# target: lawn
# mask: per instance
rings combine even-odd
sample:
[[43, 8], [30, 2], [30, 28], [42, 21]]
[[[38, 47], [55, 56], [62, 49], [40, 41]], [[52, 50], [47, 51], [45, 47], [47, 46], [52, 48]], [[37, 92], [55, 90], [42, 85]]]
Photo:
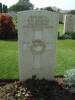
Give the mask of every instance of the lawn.
[[64, 24], [59, 24], [59, 29], [58, 29], [60, 36], [64, 34]]
[[55, 75], [63, 75], [66, 70], [69, 69], [75, 68], [75, 40], [58, 40], [57, 44], [56, 55], [56, 64], [55, 71]]
[[17, 41], [1, 41], [0, 39], [0, 79], [7, 78], [18, 78], [18, 46]]
[[[18, 43], [15, 39], [15, 41], [4, 41], [0, 40], [0, 79], [9, 79], [18, 78], [19, 76], [19, 71], [18, 56]], [[63, 75], [66, 70], [69, 69], [74, 68], [75, 66], [75, 60], [74, 62], [75, 58], [75, 41], [73, 40], [58, 40], [57, 44], [56, 57], [56, 62], [55, 71], [55, 75]], [[63, 34], [64, 24], [59, 24], [59, 34], [61, 35]], [[18, 25], [17, 24], [17, 20], [13, 20], [14, 24]], [[17, 27], [16, 28], [17, 30]]]
[[[0, 40], [0, 79], [4, 79], [9, 78], [7, 79], [12, 78], [12, 79], [14, 78], [18, 78], [19, 76], [19, 71], [18, 56], [18, 45], [17, 41], [4, 41]], [[75, 40], [58, 40], [57, 44], [56, 57], [56, 62], [55, 71], [55, 75], [63, 75], [66, 70], [68, 69], [75, 68]]]

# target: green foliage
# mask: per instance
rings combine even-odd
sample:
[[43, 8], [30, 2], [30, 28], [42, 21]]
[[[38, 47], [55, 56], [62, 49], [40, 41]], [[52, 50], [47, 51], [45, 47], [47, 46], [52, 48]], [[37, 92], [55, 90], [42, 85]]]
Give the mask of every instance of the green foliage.
[[64, 76], [65, 78], [66, 84], [70, 86], [71, 87], [70, 91], [73, 93], [75, 93], [75, 69], [69, 69], [71, 70], [67, 70]]
[[0, 3], [0, 13], [7, 13], [8, 11], [8, 9], [6, 5], [3, 5], [3, 7], [2, 7], [2, 3]]
[[25, 0], [25, 1], [21, 3], [22, 2], [19, 2], [9, 8], [9, 11], [15, 11], [15, 12], [27, 10], [33, 9], [33, 7], [34, 7], [32, 3], [31, 3], [27, 0]]
[[68, 14], [72, 14], [75, 15], [75, 10], [70, 10], [72, 11], [68, 12]]
[[65, 78], [66, 83], [70, 86], [75, 85], [75, 69], [69, 69], [71, 70], [67, 70], [64, 76]]
[[69, 33], [62, 35], [61, 38], [64, 39], [71, 39], [71, 34], [67, 34]]
[[75, 39], [75, 32], [71, 33], [66, 33], [61, 36], [58, 37], [58, 39], [63, 39], [61, 40], [70, 39]]
[[2, 3], [0, 3], [0, 13], [2, 13]]
[[6, 5], [3, 5], [3, 13], [7, 13], [8, 11], [8, 9]]
[[73, 39], [75, 39], [75, 32], [71, 33], [72, 40]]
[[21, 0], [18, 2], [24, 3], [25, 2], [29, 2], [31, 0]]
[[63, 35], [64, 38], [67, 39], [71, 39], [71, 34], [67, 34]]
[[52, 8], [53, 7], [48, 7], [44, 8], [41, 8], [41, 10], [46, 10], [50, 11], [55, 12]]
[[68, 40], [70, 36], [71, 39], [75, 39], [75, 32], [71, 33], [64, 33], [66, 34], [63, 36], [67, 36], [67, 38]]

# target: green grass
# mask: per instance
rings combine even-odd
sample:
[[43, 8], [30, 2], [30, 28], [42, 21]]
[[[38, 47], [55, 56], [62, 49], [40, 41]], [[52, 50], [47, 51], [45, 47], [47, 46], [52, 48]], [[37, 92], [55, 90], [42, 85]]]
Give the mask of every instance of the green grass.
[[69, 69], [75, 68], [75, 40], [58, 40], [57, 44], [56, 57], [56, 64], [55, 71], [55, 75], [63, 75], [66, 70]]
[[60, 36], [64, 34], [64, 24], [59, 24], [59, 29], [58, 29]]
[[[12, 78], [10, 79], [18, 78], [19, 76], [19, 71], [18, 56], [18, 45], [17, 41], [4, 41], [0, 40], [0, 79], [8, 79]], [[64, 72], [68, 69], [75, 68], [75, 60], [74, 62], [75, 58], [75, 41], [73, 40], [58, 40], [57, 44], [56, 57], [56, 64], [55, 71], [55, 75], [64, 75]], [[59, 32], [61, 36], [63, 34], [64, 24], [59, 24]], [[17, 24], [17, 20], [13, 20], [14, 24]], [[16, 28], [17, 30], [17, 27]]]
[[0, 79], [9, 78], [18, 78], [18, 46], [17, 41], [0, 41]]
[[[4, 41], [0, 40], [0, 79], [9, 79], [18, 78], [19, 76], [19, 71], [18, 56], [18, 45], [17, 41]], [[56, 57], [56, 64], [55, 71], [55, 75], [63, 75], [66, 70], [69, 69], [75, 68], [75, 40], [58, 40], [57, 44]]]

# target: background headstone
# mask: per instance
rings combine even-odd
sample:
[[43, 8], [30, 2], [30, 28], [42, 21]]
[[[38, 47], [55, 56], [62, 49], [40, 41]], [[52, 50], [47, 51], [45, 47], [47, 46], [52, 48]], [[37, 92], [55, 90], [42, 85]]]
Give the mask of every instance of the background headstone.
[[74, 32], [74, 16], [72, 15], [65, 15], [64, 22], [64, 33], [70, 33]]
[[31, 76], [35, 75], [40, 79], [44, 78], [46, 79], [53, 80], [54, 78], [54, 70], [56, 55], [56, 44], [58, 29], [59, 18], [58, 14], [54, 12], [44, 11], [25, 11], [27, 12], [22, 11], [24, 12], [19, 12], [18, 15], [18, 30], [19, 28], [18, 35], [19, 52], [19, 56], [20, 60], [19, 59], [20, 65], [20, 81], [23, 81], [27, 79], [33, 77]]

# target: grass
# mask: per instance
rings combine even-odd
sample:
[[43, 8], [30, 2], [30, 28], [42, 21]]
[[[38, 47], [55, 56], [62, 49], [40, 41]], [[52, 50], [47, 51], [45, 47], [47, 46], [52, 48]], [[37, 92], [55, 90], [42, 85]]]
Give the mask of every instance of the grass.
[[59, 24], [59, 29], [58, 29], [60, 36], [64, 34], [64, 24]]
[[[4, 41], [0, 40], [0, 79], [10, 79], [19, 78], [19, 71], [18, 56], [18, 44], [16, 40], [14, 41]], [[56, 57], [56, 64], [55, 71], [55, 75], [64, 75], [64, 72], [68, 69], [75, 68], [75, 41], [73, 40], [58, 40], [57, 44]], [[59, 32], [61, 36], [63, 34], [64, 24], [59, 24]], [[13, 20], [14, 24], [17, 24], [17, 20]], [[16, 28], [17, 30], [17, 27]]]
[[[8, 79], [12, 78], [10, 79], [18, 78], [19, 76], [19, 71], [18, 56], [18, 45], [17, 41], [4, 41], [0, 40], [0, 79]], [[63, 75], [66, 70], [69, 69], [75, 68], [75, 40], [58, 40], [57, 44], [56, 57], [56, 64], [55, 71], [55, 75]]]
[[58, 40], [57, 44], [56, 57], [56, 64], [55, 71], [55, 75], [63, 75], [66, 70], [69, 69], [75, 68], [75, 40]]
[[18, 46], [17, 41], [1, 41], [0, 39], [0, 79], [9, 78], [18, 78]]

